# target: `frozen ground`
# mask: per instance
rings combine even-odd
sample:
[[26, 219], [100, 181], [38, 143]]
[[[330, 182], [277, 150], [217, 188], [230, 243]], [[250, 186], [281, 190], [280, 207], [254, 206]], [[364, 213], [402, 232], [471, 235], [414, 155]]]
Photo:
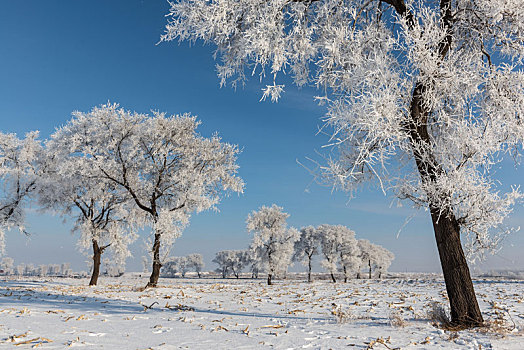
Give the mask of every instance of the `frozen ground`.
[[102, 278], [98, 287], [88, 287], [86, 279], [0, 279], [0, 348], [23, 348], [61, 349], [69, 347], [83, 347], [87, 349], [252, 349], [256, 348], [297, 349], [307, 348], [318, 349], [524, 349], [524, 281], [476, 280], [475, 286], [484, 315], [492, 324], [492, 328], [454, 332], [437, 328], [427, 316], [433, 302], [446, 303], [443, 281], [436, 279], [416, 279], [356, 280], [345, 283], [332, 284], [327, 281], [319, 281], [309, 284], [296, 281], [277, 281], [275, 286], [266, 286], [263, 280], [207, 279], [161, 279], [159, 288], [140, 291], [147, 279], [130, 276], [118, 278]]

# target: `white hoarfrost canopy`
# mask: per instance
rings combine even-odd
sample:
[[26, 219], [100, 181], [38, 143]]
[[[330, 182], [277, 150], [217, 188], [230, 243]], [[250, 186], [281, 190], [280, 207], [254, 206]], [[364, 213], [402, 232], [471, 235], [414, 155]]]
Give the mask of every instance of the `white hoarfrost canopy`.
[[116, 189], [133, 202], [130, 217], [138, 224], [151, 226], [153, 231], [152, 242], [153, 274], [149, 285], [156, 285], [162, 260], [167, 257], [173, 243], [188, 223], [191, 214], [216, 207], [221, 197], [221, 192], [243, 192], [243, 182], [237, 175], [236, 155], [240, 152], [237, 146], [222, 142], [218, 135], [206, 138], [197, 133], [196, 129], [200, 123], [195, 117], [188, 114], [169, 116], [159, 112], [154, 112], [150, 115], [127, 111], [114, 104], [107, 104], [92, 109], [89, 113], [75, 112], [72, 120], [54, 134], [53, 138], [60, 141], [70, 154], [74, 154], [92, 170], [94, 177], [104, 183], [111, 183]]

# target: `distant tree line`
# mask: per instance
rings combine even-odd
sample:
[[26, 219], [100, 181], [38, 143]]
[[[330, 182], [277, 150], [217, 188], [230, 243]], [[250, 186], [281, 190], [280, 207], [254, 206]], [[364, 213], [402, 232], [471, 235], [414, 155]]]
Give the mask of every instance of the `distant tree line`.
[[182, 257], [177, 257], [179, 256], [169, 258], [164, 264], [161, 270], [161, 277], [176, 277], [176, 275], [180, 275], [181, 277], [185, 277], [186, 273], [190, 271], [195, 272], [200, 279], [201, 273], [205, 265], [204, 266], [203, 258], [201, 254], [192, 254]]
[[294, 228], [288, 228], [286, 221], [289, 216], [282, 208], [275, 205], [269, 207], [264, 206], [250, 214], [247, 220], [247, 229], [254, 234], [250, 247], [246, 250], [225, 250], [217, 252], [213, 262], [218, 265], [216, 272], [220, 273], [224, 279], [232, 274], [238, 279], [243, 269], [249, 269], [253, 278], [257, 278], [260, 272], [266, 272], [269, 286], [275, 276], [285, 274], [292, 262], [300, 262], [307, 266], [308, 283], [311, 281], [312, 262], [314, 257], [318, 255], [322, 257], [321, 265], [329, 274], [332, 281], [336, 283], [336, 274], [342, 273], [345, 282], [349, 277], [361, 278], [361, 270], [366, 269], [370, 279], [374, 270], [379, 278], [386, 272], [394, 258], [393, 254], [384, 247], [374, 244], [367, 240], [355, 238], [355, 232], [344, 226], [323, 224], [317, 227], [310, 226], [304, 227], [299, 231]]
[[56, 264], [45, 264], [36, 266], [33, 264], [20, 264], [15, 266], [12, 258], [8, 257], [4, 257], [0, 262], [0, 274], [4, 275], [23, 276], [35, 276], [42, 277], [46, 276], [61, 277], [69, 277], [73, 276], [73, 272], [70, 266], [70, 263]]

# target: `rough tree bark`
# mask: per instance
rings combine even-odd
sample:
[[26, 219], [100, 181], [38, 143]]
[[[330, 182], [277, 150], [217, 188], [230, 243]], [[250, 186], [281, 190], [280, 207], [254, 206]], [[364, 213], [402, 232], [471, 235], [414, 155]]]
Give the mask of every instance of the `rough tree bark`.
[[442, 268], [451, 310], [451, 321], [453, 325], [468, 327], [473, 327], [483, 325], [483, 318], [478, 304], [466, 259], [462, 247], [460, 239], [460, 227], [453, 216], [449, 217], [439, 216], [437, 210], [433, 209], [431, 215]]
[[372, 273], [371, 260], [368, 260], [369, 272], [369, 279], [373, 278], [372, 277]]
[[162, 236], [158, 233], [155, 233], [155, 235], [153, 247], [153, 261], [152, 272], [148, 283], [145, 288], [152, 287], [156, 287], [157, 285], [162, 265], [160, 261], [160, 236]]
[[100, 247], [97, 240], [93, 239], [92, 241], [93, 253], [93, 269], [91, 278], [89, 284], [90, 286], [95, 285], [97, 285], [97, 283], [100, 271], [101, 260], [101, 256], [103, 252], [109, 245], [104, 246]]
[[267, 282], [268, 285], [272, 285], [272, 274], [270, 273], [268, 273]]
[[336, 283], [336, 279], [333, 273], [330, 273], [330, 277], [331, 277], [333, 283]]
[[91, 286], [93, 285], [97, 285], [97, 281], [99, 276], [101, 260], [101, 253], [102, 253], [97, 241], [96, 240], [92, 240], [93, 254], [93, 269], [91, 278], [89, 284]]
[[312, 263], [312, 258], [313, 257], [309, 256], [308, 263], [308, 283], [312, 282], [311, 281], [311, 277]]
[[[429, 206], [447, 292], [450, 303], [451, 315], [451, 324], [462, 327], [475, 327], [483, 324], [483, 318], [479, 308], [469, 270], [460, 239], [460, 227], [451, 209], [447, 209], [442, 214], [440, 208], [429, 203]], [[426, 88], [422, 83], [418, 83], [415, 87], [413, 94], [409, 127], [417, 168], [423, 182], [436, 181], [439, 172], [444, 170], [439, 169], [434, 157], [429, 150], [431, 140], [427, 128], [427, 123], [429, 112], [424, 110], [423, 94]]]

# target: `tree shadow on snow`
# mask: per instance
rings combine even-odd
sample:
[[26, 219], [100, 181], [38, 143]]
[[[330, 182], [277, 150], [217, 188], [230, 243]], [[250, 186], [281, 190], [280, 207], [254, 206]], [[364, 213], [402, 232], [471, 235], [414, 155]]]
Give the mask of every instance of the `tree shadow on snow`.
[[66, 294], [59, 290], [53, 290], [41, 291], [29, 289], [10, 289], [22, 287], [26, 288], [41, 287], [45, 285], [44, 283], [21, 281], [13, 281], [11, 282], [0, 282], [0, 308], [5, 308], [9, 307], [18, 308], [22, 308], [26, 307], [31, 310], [33, 308], [39, 308], [52, 310], [61, 309], [67, 309], [63, 311], [97, 312], [109, 314], [129, 314], [144, 313], [145, 307], [137, 303], [118, 299], [109, 299], [105, 298], [80, 295], [72, 295]]
[[311, 317], [290, 315], [280, 314], [264, 313], [254, 312], [248, 312], [220, 310], [206, 309], [197, 308], [193, 307], [193, 312], [198, 313], [213, 314], [211, 315], [226, 316], [251, 317], [256, 318], [278, 319], [293, 320], [320, 321], [324, 321], [333, 322], [334, 320], [333, 318], [325, 317]]

